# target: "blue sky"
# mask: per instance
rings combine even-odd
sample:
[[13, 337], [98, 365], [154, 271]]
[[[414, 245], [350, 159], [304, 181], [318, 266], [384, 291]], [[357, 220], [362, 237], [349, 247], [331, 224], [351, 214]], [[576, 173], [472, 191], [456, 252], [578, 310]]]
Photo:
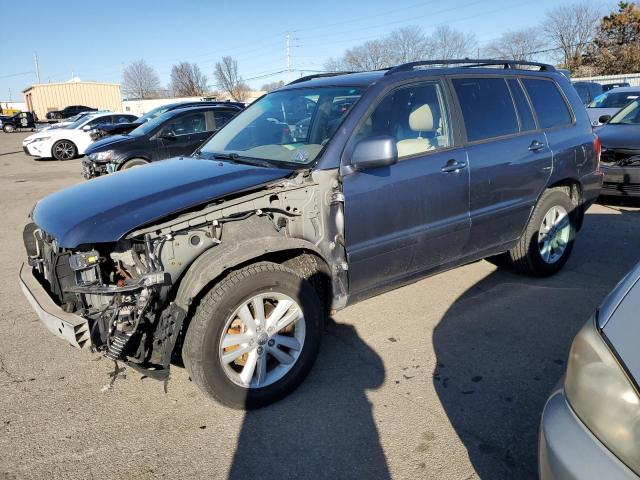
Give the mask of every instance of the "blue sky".
[[[57, 82], [69, 80], [73, 74], [84, 80], [120, 82], [123, 64], [142, 58], [155, 68], [163, 84], [168, 83], [171, 66], [180, 61], [197, 62], [213, 84], [213, 66], [224, 54], [237, 58], [241, 75], [248, 79], [286, 69], [285, 34], [291, 32], [292, 69], [301, 70], [320, 70], [327, 57], [340, 55], [347, 48], [381, 36], [403, 25], [420, 25], [427, 34], [442, 24], [475, 34], [481, 46], [504, 31], [539, 25], [546, 10], [572, 0], [427, 0], [372, 0], [352, 2], [340, 0], [262, 2], [257, 0], [215, 1], [176, 0], [136, 1], [109, 0], [102, 2], [68, 0], [60, 1], [7, 0], [2, 6], [3, 45], [0, 49], [0, 100], [8, 100], [10, 88], [14, 100], [22, 100], [21, 90], [36, 81], [34, 71], [33, 55], [37, 51], [42, 82]], [[248, 81], [254, 89], [267, 82], [286, 78], [285, 73]]]

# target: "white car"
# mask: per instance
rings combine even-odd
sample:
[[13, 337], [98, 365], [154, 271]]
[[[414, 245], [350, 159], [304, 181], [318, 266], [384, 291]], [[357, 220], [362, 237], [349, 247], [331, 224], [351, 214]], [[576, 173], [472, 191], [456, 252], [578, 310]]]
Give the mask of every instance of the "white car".
[[54, 123], [48, 123], [40, 127], [36, 128], [36, 132], [41, 132], [47, 130], [62, 128], [65, 128], [77, 121], [90, 115], [94, 115], [98, 113], [104, 113], [111, 112], [108, 110], [101, 110], [97, 111], [92, 111], [82, 112], [67, 119]]
[[622, 87], [614, 88], [595, 97], [593, 101], [587, 106], [587, 110], [592, 126], [598, 126], [602, 124], [599, 120], [601, 116], [612, 116], [625, 106], [640, 96], [640, 87], [634, 86]]
[[84, 116], [64, 128], [49, 129], [34, 133], [23, 140], [23, 150], [29, 155], [37, 157], [52, 157], [58, 160], [67, 160], [83, 154], [86, 148], [93, 142], [88, 132], [103, 124], [118, 123], [118, 121], [134, 121], [137, 117], [131, 114], [114, 112], [105, 112]]

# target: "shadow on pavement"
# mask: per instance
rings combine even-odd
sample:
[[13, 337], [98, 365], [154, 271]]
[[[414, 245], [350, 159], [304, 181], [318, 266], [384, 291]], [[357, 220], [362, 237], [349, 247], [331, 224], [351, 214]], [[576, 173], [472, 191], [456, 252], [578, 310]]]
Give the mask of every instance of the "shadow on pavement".
[[481, 479], [521, 478], [537, 478], [537, 433], [541, 413], [548, 394], [564, 372], [567, 355], [573, 337], [609, 291], [637, 261], [640, 242], [640, 213], [614, 209], [587, 215], [571, 257], [563, 271], [553, 277], [541, 279], [529, 278], [498, 269], [466, 291], [448, 310], [433, 332], [433, 343], [438, 362], [434, 374], [434, 386], [449, 420], [467, 449], [470, 460]]
[[390, 475], [366, 391], [381, 386], [386, 375], [381, 358], [361, 340], [353, 327], [329, 320], [324, 337], [322, 348], [314, 369], [296, 393], [264, 409], [246, 412], [229, 475], [230, 479], [272, 478], [285, 479], [322, 478], [389, 479]]

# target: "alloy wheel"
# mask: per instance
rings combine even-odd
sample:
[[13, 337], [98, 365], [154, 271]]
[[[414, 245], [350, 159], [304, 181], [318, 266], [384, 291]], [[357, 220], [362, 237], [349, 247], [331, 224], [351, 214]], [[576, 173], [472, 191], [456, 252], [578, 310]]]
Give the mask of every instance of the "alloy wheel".
[[556, 205], [551, 208], [545, 215], [542, 221], [538, 234], [538, 243], [540, 254], [544, 262], [551, 264], [556, 262], [561, 258], [565, 251], [570, 238], [570, 232], [571, 230], [569, 217], [566, 209], [562, 206]]
[[74, 154], [74, 149], [73, 145], [69, 142], [64, 141], [56, 144], [55, 148], [56, 158], [63, 159], [69, 159], [73, 158]]

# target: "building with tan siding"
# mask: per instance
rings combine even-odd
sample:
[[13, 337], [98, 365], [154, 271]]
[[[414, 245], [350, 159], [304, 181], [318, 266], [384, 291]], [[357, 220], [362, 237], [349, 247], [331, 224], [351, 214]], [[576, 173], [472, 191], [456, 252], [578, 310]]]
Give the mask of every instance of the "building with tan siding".
[[40, 120], [45, 118], [47, 112], [62, 109], [67, 106], [78, 105], [107, 110], [118, 111], [122, 110], [122, 103], [119, 84], [79, 81], [74, 81], [59, 83], [35, 84], [23, 90], [27, 110], [34, 112]]

